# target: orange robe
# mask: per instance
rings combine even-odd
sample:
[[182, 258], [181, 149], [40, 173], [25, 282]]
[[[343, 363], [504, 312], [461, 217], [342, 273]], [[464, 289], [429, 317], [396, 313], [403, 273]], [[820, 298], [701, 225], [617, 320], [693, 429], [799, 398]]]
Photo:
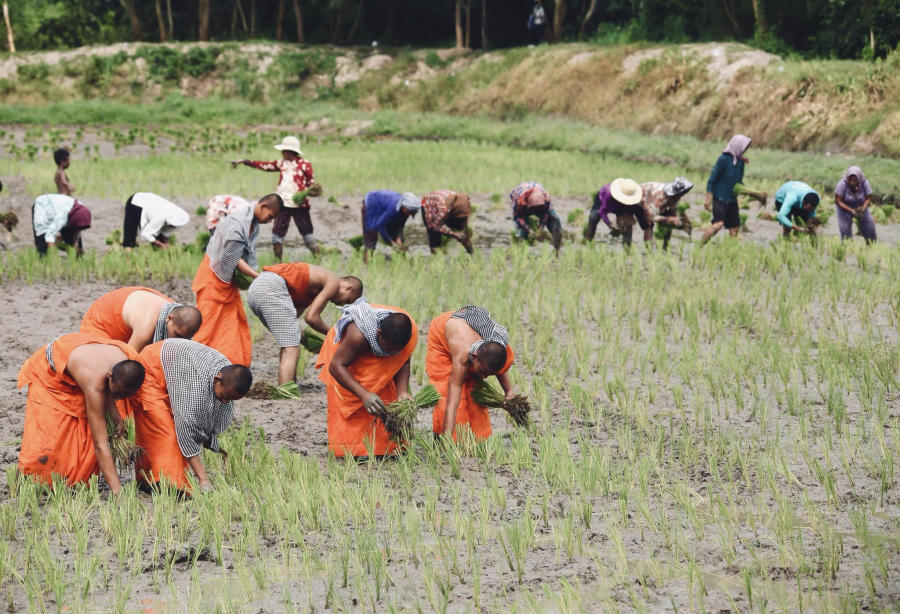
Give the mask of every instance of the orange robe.
[[297, 262], [290, 263], [282, 263], [263, 267], [262, 270], [274, 273], [284, 278], [293, 304], [300, 311], [308, 307], [311, 302], [307, 295], [310, 277], [309, 263]]
[[181, 489], [189, 489], [188, 472], [189, 466], [179, 447], [176, 434], [174, 417], [170, 402], [165, 375], [161, 362], [160, 354], [164, 341], [145, 346], [137, 358], [143, 364], [146, 373], [144, 383], [135, 397], [135, 442], [145, 451], [135, 463], [136, 479], [147, 484], [155, 484], [165, 477], [168, 482]]
[[100, 473], [88, 420], [84, 394], [73, 379], [65, 372], [72, 351], [83, 345], [96, 344], [116, 346], [124, 353], [123, 359], [137, 359], [137, 353], [125, 343], [90, 334], [76, 333], [62, 336], [53, 343], [52, 355], [56, 370], [51, 367], [46, 358], [46, 346], [42, 347], [26, 360], [18, 375], [17, 388], [28, 386], [24, 430], [18, 464], [19, 471], [48, 483], [52, 481], [52, 473], [64, 476], [70, 485], [89, 480], [92, 475]]
[[[433, 430], [436, 434], [442, 431], [452, 366], [451, 355], [444, 328], [454, 311], [449, 311], [434, 318], [431, 322], [427, 338], [426, 371], [430, 382], [441, 395], [441, 399], [433, 410]], [[456, 416], [456, 425], [467, 424], [478, 440], [490, 437], [492, 430], [488, 409], [472, 400], [471, 391], [481, 380], [471, 374], [467, 374], [463, 381], [461, 394]], [[506, 373], [514, 361], [514, 351], [507, 345], [507, 360], [499, 374]]]
[[124, 305], [129, 296], [136, 291], [144, 291], [152, 293], [172, 303], [172, 299], [153, 289], [145, 287], [124, 287], [106, 293], [93, 302], [83, 317], [79, 332], [94, 334], [106, 338], [126, 342], [130, 340], [133, 330], [124, 322], [123, 315]]
[[[340, 344], [333, 343], [336, 330], [333, 326], [326, 336], [315, 367], [321, 370], [319, 377], [326, 385], [328, 409], [327, 425], [329, 449], [335, 456], [342, 457], [346, 454], [357, 456], [392, 454], [398, 446], [391, 439], [381, 420], [368, 413], [363, 406], [363, 401], [337, 382], [329, 371], [329, 366]], [[369, 351], [358, 358], [349, 368], [353, 376], [364, 388], [377, 394], [387, 404], [397, 400], [398, 394], [393, 378], [410, 357], [415, 348], [418, 337], [416, 324], [410, 315], [412, 323], [412, 334], [406, 346], [396, 356], [378, 357]], [[372, 307], [389, 309], [410, 316], [400, 308], [372, 304]]]
[[249, 325], [238, 287], [233, 283], [225, 283], [218, 278], [211, 268], [209, 256], [207, 254], [198, 268], [191, 286], [196, 295], [196, 306], [202, 314], [202, 325], [192, 339], [219, 351], [234, 364], [250, 366], [252, 357], [252, 343]]

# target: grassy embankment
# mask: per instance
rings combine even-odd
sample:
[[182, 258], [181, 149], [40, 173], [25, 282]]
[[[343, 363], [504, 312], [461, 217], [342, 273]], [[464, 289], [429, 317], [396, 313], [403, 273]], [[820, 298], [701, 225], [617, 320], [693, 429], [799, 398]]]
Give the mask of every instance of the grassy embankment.
[[[7, 470], [10, 495], [0, 503], [0, 591], [13, 609], [85, 611], [99, 606], [123, 611], [148, 603], [174, 611], [281, 607], [443, 612], [464, 603], [491, 612], [673, 607], [680, 610], [887, 611], [900, 578], [896, 470], [900, 446], [897, 395], [900, 260], [895, 249], [826, 242], [821, 250], [787, 243], [769, 248], [727, 242], [699, 251], [647, 254], [636, 268], [634, 256], [588, 247], [568, 247], [557, 262], [549, 249], [512, 248], [474, 256], [374, 260], [366, 271], [367, 295], [406, 307], [419, 322], [464, 301], [489, 305], [495, 317], [510, 326], [517, 357], [512, 380], [535, 404], [535, 429], [444, 448], [423, 433], [396, 462], [349, 463], [268, 448], [260, 431], [246, 423], [222, 437], [229, 460], [205, 455], [216, 491], [182, 502], [167, 490], [149, 497], [130, 489], [114, 500], [90, 487], [43, 489]], [[414, 389], [425, 384], [421, 346], [412, 361]], [[329, 256], [324, 264], [361, 269], [358, 255], [344, 264]]]

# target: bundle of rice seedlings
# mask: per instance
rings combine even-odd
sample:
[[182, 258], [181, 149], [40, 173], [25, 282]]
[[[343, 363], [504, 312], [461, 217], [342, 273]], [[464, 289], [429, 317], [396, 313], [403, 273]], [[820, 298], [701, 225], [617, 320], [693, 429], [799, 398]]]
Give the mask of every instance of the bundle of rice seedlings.
[[376, 416], [381, 419], [393, 442], [398, 442], [406, 441], [410, 439], [417, 414], [420, 410], [432, 407], [442, 398], [433, 385], [426, 385], [411, 399], [399, 400], [388, 404], [385, 411]]
[[253, 383], [249, 391], [245, 396], [250, 399], [270, 399], [270, 393], [271, 385], [261, 381], [258, 381]]
[[735, 196], [745, 195], [759, 201], [763, 205], [765, 205], [767, 200], [767, 193], [765, 192], [757, 191], [750, 188], [741, 183], [737, 183], [733, 190]]
[[302, 346], [307, 350], [312, 353], [318, 354], [326, 336], [312, 328], [306, 328], [301, 332], [300, 341]]
[[358, 250], [362, 248], [364, 244], [364, 240], [362, 235], [357, 235], [348, 239], [348, 243], [356, 250]]
[[246, 274], [236, 269], [233, 275], [233, 282], [239, 289], [243, 290], [247, 290], [251, 284], [253, 280], [253, 278]]
[[121, 243], [121, 236], [122, 232], [121, 229], [114, 229], [105, 239], [105, 245], [113, 245]]
[[135, 443], [129, 437], [128, 430], [131, 430], [126, 427], [126, 433], [122, 435], [116, 435], [116, 427], [115, 423], [110, 415], [106, 413], [106, 419], [110, 450], [118, 471], [124, 473], [130, 470], [134, 462], [144, 451]]
[[296, 399], [300, 398], [299, 388], [295, 380], [281, 385], [275, 386], [269, 386], [269, 399]]
[[308, 197], [318, 197], [323, 193], [323, 189], [319, 183], [313, 183], [307, 188], [294, 194], [292, 198], [295, 204], [302, 205], [304, 200]]
[[12, 211], [10, 211], [4, 214], [0, 214], [0, 226], [4, 227], [9, 233], [17, 226], [18, 222], [18, 217], [16, 213]]
[[491, 381], [484, 379], [472, 390], [471, 397], [475, 402], [490, 408], [500, 408], [507, 412], [516, 425], [522, 427], [526, 427], [530, 424], [529, 413], [531, 409], [526, 396], [520, 394], [507, 399], [501, 389]]
[[679, 214], [683, 214], [690, 208], [690, 204], [686, 202], [680, 202], [676, 205], [677, 211]]

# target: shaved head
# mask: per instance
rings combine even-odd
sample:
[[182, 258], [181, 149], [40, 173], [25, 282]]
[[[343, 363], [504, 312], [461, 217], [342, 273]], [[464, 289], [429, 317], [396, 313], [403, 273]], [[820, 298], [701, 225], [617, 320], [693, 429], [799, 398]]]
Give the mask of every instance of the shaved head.
[[225, 367], [218, 374], [221, 378], [221, 382], [229, 394], [232, 399], [242, 398], [247, 394], [252, 384], [252, 374], [249, 368], [245, 366], [232, 364]]
[[167, 338], [178, 338], [191, 339], [199, 329], [202, 323], [202, 314], [196, 307], [188, 306], [180, 306], [172, 310], [169, 315], [167, 325]]
[[507, 355], [506, 347], [498, 342], [491, 341], [487, 341], [478, 348], [476, 352], [476, 356], [483, 364], [485, 369], [491, 374], [498, 374], [506, 363]]
[[412, 329], [412, 323], [409, 317], [402, 313], [392, 313], [385, 318], [380, 322], [379, 331], [383, 337], [391, 347], [401, 349], [408, 343], [411, 337]]
[[134, 394], [140, 388], [144, 381], [145, 375], [145, 370], [143, 366], [140, 362], [133, 360], [125, 360], [115, 364], [111, 371], [110, 377], [111, 391], [116, 398], [125, 398]]
[[361, 297], [363, 292], [363, 282], [357, 277], [350, 275], [339, 278], [338, 292], [333, 302], [340, 305], [344, 305], [353, 303]]

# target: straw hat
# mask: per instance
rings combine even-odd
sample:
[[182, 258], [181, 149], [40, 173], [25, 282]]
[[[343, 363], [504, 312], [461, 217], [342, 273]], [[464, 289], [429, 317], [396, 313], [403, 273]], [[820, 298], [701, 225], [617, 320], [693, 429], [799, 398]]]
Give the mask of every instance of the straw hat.
[[274, 147], [278, 150], [285, 150], [292, 151], [302, 156], [303, 154], [300, 147], [299, 139], [293, 136], [285, 136], [280, 144]]
[[643, 192], [641, 187], [638, 183], [631, 179], [623, 178], [617, 178], [610, 184], [610, 191], [611, 195], [615, 200], [623, 205], [635, 205], [641, 202], [643, 196]]

